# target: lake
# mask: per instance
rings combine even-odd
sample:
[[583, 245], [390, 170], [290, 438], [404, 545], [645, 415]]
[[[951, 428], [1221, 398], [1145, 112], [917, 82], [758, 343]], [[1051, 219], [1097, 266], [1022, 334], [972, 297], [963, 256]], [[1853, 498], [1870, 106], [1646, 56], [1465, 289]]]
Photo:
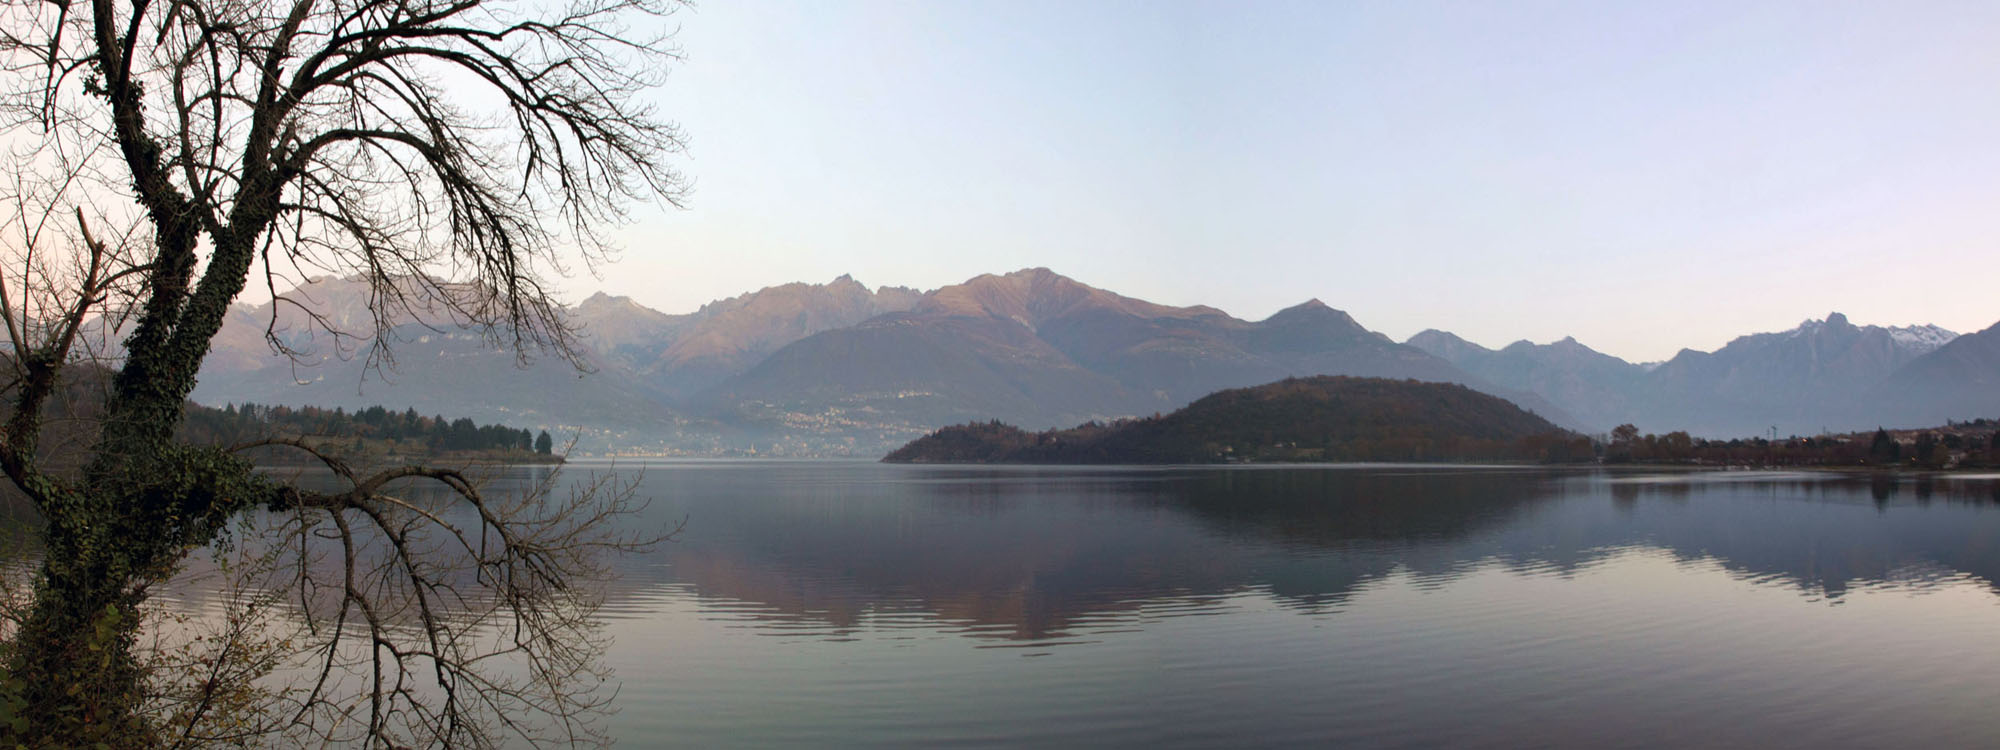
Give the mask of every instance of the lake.
[[[851, 462], [684, 461], [617, 464], [644, 473], [645, 529], [687, 522], [678, 539], [650, 553], [621, 558], [607, 611], [620, 690], [613, 729], [622, 747], [891, 746], [1480, 746], [1767, 747], [1993, 746], [2000, 735], [2000, 481], [1993, 477], [1406, 466], [1066, 467], [924, 467]], [[527, 484], [547, 468], [505, 468], [500, 485]], [[571, 471], [608, 470], [608, 464], [577, 461]]]
[[626, 567], [613, 608], [613, 661], [624, 684], [616, 730], [623, 746], [880, 745], [1793, 746], [1971, 746], [2000, 742], [2000, 594], [2000, 484], [1989, 478], [1849, 478], [1820, 474], [1551, 471], [1535, 469], [1367, 467], [1098, 468], [889, 466], [864, 463], [701, 462], [644, 466], [655, 517], [688, 520], [680, 540]]

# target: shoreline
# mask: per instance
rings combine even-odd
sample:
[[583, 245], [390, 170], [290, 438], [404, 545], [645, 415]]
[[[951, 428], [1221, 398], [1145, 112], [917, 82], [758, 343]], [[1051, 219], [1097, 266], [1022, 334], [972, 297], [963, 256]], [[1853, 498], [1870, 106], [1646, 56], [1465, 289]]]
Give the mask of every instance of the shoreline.
[[[364, 456], [332, 456], [355, 465], [438, 465], [461, 466], [560, 466], [567, 463], [567, 459], [561, 456], [503, 457], [472, 455], [433, 454], [373, 454]], [[310, 457], [302, 459], [264, 460], [252, 460], [253, 465], [259, 467], [282, 468], [314, 466], [323, 466], [321, 462]]]

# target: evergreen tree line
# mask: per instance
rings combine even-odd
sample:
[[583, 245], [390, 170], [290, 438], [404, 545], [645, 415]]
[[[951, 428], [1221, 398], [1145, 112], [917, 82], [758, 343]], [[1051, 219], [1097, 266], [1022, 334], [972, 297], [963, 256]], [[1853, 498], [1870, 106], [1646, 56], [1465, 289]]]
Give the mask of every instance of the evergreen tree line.
[[1868, 466], [1934, 468], [2000, 467], [2000, 428], [1987, 432], [1964, 428], [1995, 427], [1989, 420], [1952, 424], [1951, 429], [1916, 431], [1907, 443], [1883, 428], [1871, 435], [1841, 435], [1770, 440], [1763, 438], [1712, 440], [1691, 437], [1685, 432], [1640, 435], [1633, 425], [1622, 425], [1613, 431], [1610, 442], [1603, 447], [1603, 460], [1609, 463], [1671, 463], [1788, 466]]
[[330, 409], [312, 406], [266, 405], [246, 402], [221, 408], [190, 406], [182, 430], [186, 441], [224, 446], [279, 435], [374, 439], [423, 444], [432, 452], [461, 451], [515, 451], [551, 454], [554, 442], [546, 430], [538, 433], [497, 424], [479, 425], [469, 418], [448, 419], [442, 415], [423, 416], [412, 407], [399, 412], [377, 405], [347, 413], [341, 406]]

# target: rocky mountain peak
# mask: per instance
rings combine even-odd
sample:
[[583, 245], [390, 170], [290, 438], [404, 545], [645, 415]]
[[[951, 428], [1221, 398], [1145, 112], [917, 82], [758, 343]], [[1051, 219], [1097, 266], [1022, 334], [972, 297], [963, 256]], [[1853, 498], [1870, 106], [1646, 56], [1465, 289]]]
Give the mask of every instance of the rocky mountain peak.
[[1265, 320], [1263, 325], [1277, 329], [1312, 329], [1322, 334], [1331, 334], [1343, 336], [1368, 334], [1372, 333], [1355, 321], [1348, 313], [1328, 306], [1318, 300], [1314, 299], [1279, 311]]
[[1793, 329], [1776, 334], [1757, 334], [1741, 337], [1730, 344], [1804, 337], [1836, 346], [1846, 346], [1856, 341], [1879, 342], [1885, 337], [1892, 346], [1913, 356], [1929, 353], [1958, 337], [1957, 333], [1932, 324], [1891, 327], [1871, 325], [1855, 325], [1843, 313], [1831, 312], [1823, 319], [1808, 319]]
[[1959, 338], [1960, 334], [1935, 325], [1926, 324], [1913, 326], [1891, 327], [1886, 329], [1888, 333], [1899, 345], [1919, 353], [1926, 353], [1934, 351]]
[[985, 274], [960, 284], [943, 287], [928, 294], [915, 310], [920, 313], [957, 316], [990, 317], [1014, 320], [1033, 330], [1051, 319], [1088, 309], [1112, 310], [1143, 318], [1182, 318], [1221, 313], [1209, 307], [1170, 307], [1123, 296], [1087, 285], [1043, 267], [1017, 270], [1003, 275]]
[[580, 309], [603, 308], [622, 306], [632, 306], [636, 304], [629, 296], [615, 296], [599, 290], [583, 300], [576, 306]]
[[1452, 333], [1435, 329], [1428, 329], [1413, 336], [1404, 343], [1463, 367], [1468, 359], [1493, 353], [1492, 350], [1466, 340]]
[[1419, 346], [1419, 342], [1426, 342], [1433, 341], [1440, 342], [1471, 343], [1452, 333], [1433, 328], [1424, 330], [1412, 336], [1406, 343], [1413, 346]]
[[1276, 319], [1288, 317], [1301, 317], [1324, 318], [1337, 316], [1342, 317], [1347, 317], [1346, 313], [1331, 307], [1316, 298], [1282, 309], [1274, 314], [1270, 319]]

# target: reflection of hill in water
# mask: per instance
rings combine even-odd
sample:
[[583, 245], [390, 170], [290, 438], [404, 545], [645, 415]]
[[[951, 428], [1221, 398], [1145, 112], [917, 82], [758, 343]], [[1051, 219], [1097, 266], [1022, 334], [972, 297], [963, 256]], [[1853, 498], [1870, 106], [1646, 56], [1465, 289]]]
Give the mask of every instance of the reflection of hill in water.
[[[1300, 609], [1318, 611], [1339, 604], [1370, 584], [1406, 573], [1422, 585], [1448, 585], [1472, 570], [1499, 567], [1530, 575], [1570, 575], [1632, 547], [1666, 550], [1682, 560], [1710, 560], [1738, 576], [1837, 600], [1854, 587], [1888, 585], [1918, 590], [1972, 577], [2000, 591], [2000, 483], [1992, 478], [1800, 475], [1582, 473], [1534, 470], [1301, 468], [1037, 469], [750, 463], [649, 467], [643, 490], [655, 504], [637, 528], [654, 532], [686, 516], [689, 530], [657, 553], [618, 559], [612, 613], [641, 611], [662, 586], [692, 588], [709, 611], [763, 628], [818, 635], [862, 628], [937, 628], [939, 619], [981, 636], [1040, 641], [1200, 609], [1246, 591], [1266, 592]], [[32, 559], [32, 535], [0, 522], [0, 565]], [[523, 467], [495, 482], [494, 491], [519, 488], [542, 469]], [[206, 567], [196, 554], [189, 573]]]
[[[925, 611], [991, 634], [1022, 638], [1057, 637], [1076, 624], [1155, 605], [1219, 597], [1261, 586], [1300, 600], [1329, 600], [1394, 569], [1403, 559], [1392, 552], [1442, 539], [1460, 538], [1511, 517], [1549, 485], [1542, 474], [1481, 471], [1466, 475], [1401, 476], [1343, 470], [1016, 471], [929, 468], [897, 475], [915, 480], [875, 485], [816, 487], [802, 497], [787, 492], [746, 502], [703, 502], [690, 508], [690, 534], [667, 550], [672, 576], [710, 597], [759, 603], [763, 617], [819, 619], [838, 628], [853, 627], [882, 612]], [[1318, 545], [1339, 538], [1353, 554], [1330, 559]], [[683, 496], [705, 496], [692, 486]]]
[[1193, 475], [1156, 500], [1164, 506], [1182, 512], [1240, 542], [1258, 549], [1253, 578], [1238, 585], [1265, 587], [1279, 597], [1312, 606], [1339, 602], [1361, 585], [1403, 569], [1422, 576], [1451, 576], [1467, 567], [1459, 545], [1483, 531], [1503, 526], [1556, 496], [1555, 474], [1531, 470], [1405, 470], [1371, 471], [1307, 469], [1210, 472]]
[[1167, 510], [1134, 508], [1133, 499], [1160, 489], [1155, 477], [1069, 475], [1052, 479], [1019, 472], [937, 470], [915, 473], [915, 483], [833, 484], [730, 502], [692, 487], [689, 532], [666, 550], [671, 577], [692, 584], [704, 596], [755, 602], [770, 608], [765, 616], [815, 618], [841, 629], [879, 620], [884, 613], [923, 612], [1005, 636], [1037, 638], [1059, 633], [1085, 613], [1127, 612], [1161, 598], [1212, 595], [1235, 590], [1249, 573], [1239, 552]]
[[1281, 576], [1264, 581], [1278, 595], [1307, 602], [1344, 596], [1357, 583], [1399, 569], [1441, 583], [1477, 566], [1497, 564], [1517, 570], [1571, 572], [1634, 545], [1666, 550], [1683, 560], [1709, 559], [1747, 579], [1795, 586], [1811, 594], [1838, 598], [1852, 586], [1888, 583], [1919, 588], [1945, 578], [1973, 576], [2000, 591], [2000, 482], [1983, 477], [1692, 474], [1572, 476], [1558, 483], [1530, 475], [1460, 475], [1414, 479], [1399, 493], [1390, 482], [1358, 477], [1348, 485], [1368, 501], [1317, 503], [1311, 480], [1296, 495], [1275, 494], [1244, 505], [1222, 493], [1200, 496], [1187, 506], [1223, 529], [1248, 530], [1287, 545], [1308, 544], [1322, 553], [1284, 561]]
[[1310, 610], [1336, 604], [1373, 581], [1404, 571], [1432, 584], [1449, 583], [1472, 569], [1497, 565], [1531, 574], [1567, 574], [1632, 546], [1663, 548], [1683, 559], [1711, 559], [1740, 576], [1837, 598], [1851, 586], [1884, 583], [1917, 588], [1962, 576], [2000, 582], [2000, 515], [1991, 481], [1908, 480], [1886, 484], [1818, 476], [1732, 481], [1733, 475], [1689, 475], [1649, 481], [1533, 471], [1303, 469], [1036, 471], [926, 469], [877, 475], [877, 481], [804, 486], [779, 475], [759, 498], [729, 498], [728, 482], [691, 473], [676, 482], [690, 503], [691, 532], [668, 550], [668, 574], [706, 597], [754, 604], [731, 611], [760, 621], [819, 622], [838, 630], [908, 623], [912, 613], [941, 617], [980, 634], [1029, 639], [1060, 638], [1076, 628], [1112, 624], [1144, 609], [1210, 600], [1258, 589]]

